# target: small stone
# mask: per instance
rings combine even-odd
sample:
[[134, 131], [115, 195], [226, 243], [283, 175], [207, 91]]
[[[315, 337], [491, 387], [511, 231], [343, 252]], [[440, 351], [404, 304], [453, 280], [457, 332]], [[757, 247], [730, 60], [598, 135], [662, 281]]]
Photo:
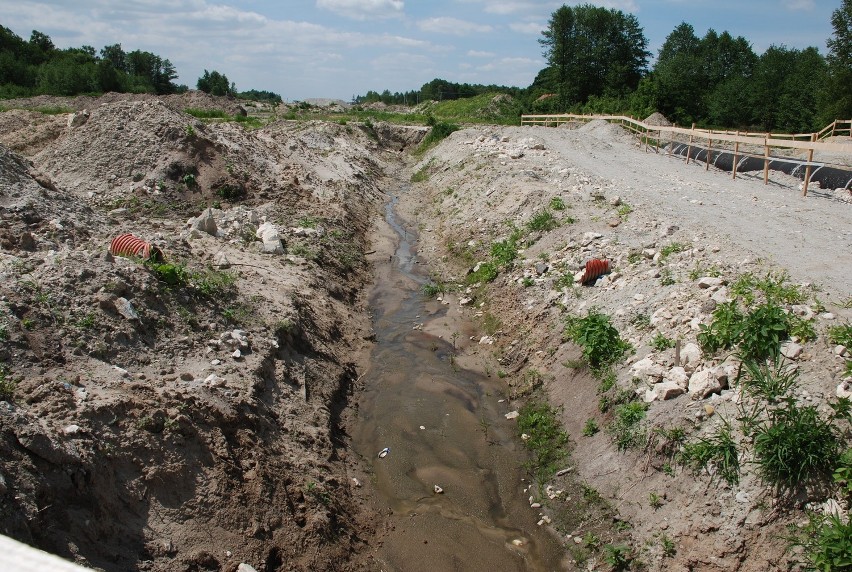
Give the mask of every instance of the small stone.
[[222, 363], [221, 360], [217, 359], [215, 359], [210, 362], [212, 366], [216, 366], [221, 364]]
[[844, 357], [848, 355], [848, 351], [846, 347], [843, 345], [839, 345], [835, 346], [834, 351], [835, 355], [842, 357]]
[[836, 391], [836, 397], [843, 399], [852, 399], [852, 387], [850, 387], [850, 382], [847, 380], [842, 382], [837, 386]]
[[81, 432], [83, 430], [80, 426], [75, 424], [71, 424], [63, 428], [63, 433], [68, 436], [75, 435]]
[[184, 381], [191, 381], [194, 379], [194, 375], [192, 373], [188, 372], [184, 372], [180, 374], [180, 379]]
[[715, 412], [715, 409], [713, 405], [709, 404], [705, 404], [704, 408], [705, 412], [708, 417], [712, 416]]
[[737, 491], [735, 498], [736, 502], [743, 504], [748, 503], [749, 501], [749, 495], [747, 492], [743, 491], [739, 491], [738, 493]]
[[215, 374], [211, 374], [205, 378], [204, 383], [210, 387], [223, 387], [226, 383], [225, 379]]
[[379, 458], [384, 458], [389, 454], [390, 450], [388, 447], [386, 447], [380, 451], [378, 455]]
[[353, 486], [357, 488], [360, 488], [362, 485], [359, 479], [353, 477], [352, 480]]
[[242, 353], [240, 349], [236, 349], [232, 354], [232, 358], [238, 360], [242, 358]]
[[257, 572], [257, 570], [252, 566], [246, 563], [240, 563], [238, 567], [237, 568], [237, 572]]
[[688, 389], [693, 398], [704, 398], [711, 394], [719, 392], [727, 387], [727, 377], [724, 383], [719, 379], [713, 370], [706, 369], [697, 372], [692, 375], [689, 380]]
[[789, 359], [797, 359], [802, 354], [803, 350], [803, 346], [797, 343], [790, 341], [782, 344], [781, 349], [781, 354]]
[[218, 230], [212, 209], [208, 208], [198, 217], [192, 220], [191, 224], [192, 228], [216, 237], [217, 230]]
[[139, 317], [129, 300], [122, 297], [119, 297], [114, 300], [114, 306], [117, 312], [123, 317], [128, 320], [138, 320]]
[[531, 508], [536, 509], [541, 508], [542, 505], [541, 504], [537, 502], [533, 502], [530, 506]]
[[697, 283], [699, 288], [704, 289], [718, 288], [724, 284], [723, 279], [716, 277], [701, 277]]
[[684, 384], [672, 381], [666, 381], [662, 383], [655, 384], [653, 390], [658, 398], [661, 400], [669, 400], [679, 396], [685, 393], [688, 382]]
[[556, 476], [562, 476], [569, 473], [573, 471], [573, 467], [570, 467], [560, 470], [556, 473]]
[[506, 414], [505, 413], [505, 417], [508, 421], [509, 420], [515, 419], [519, 417], [519, 412], [517, 411], [513, 411]]
[[435, 494], [443, 494], [444, 491], [443, 488], [436, 484], [433, 488]]
[[227, 269], [231, 267], [231, 264], [225, 253], [219, 250], [214, 256], [213, 261], [213, 265], [220, 269]]
[[425, 426], [421, 425], [419, 427], [420, 430], [424, 430], [426, 429]]
[[512, 544], [519, 547], [524, 545], [524, 541], [520, 539], [514, 539], [513, 541], [512, 539]]

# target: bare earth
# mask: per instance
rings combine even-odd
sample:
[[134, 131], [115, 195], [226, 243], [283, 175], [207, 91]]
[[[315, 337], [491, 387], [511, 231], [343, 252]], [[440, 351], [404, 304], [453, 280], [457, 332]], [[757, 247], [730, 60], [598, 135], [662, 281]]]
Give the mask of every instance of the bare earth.
[[[579, 130], [480, 126], [455, 133], [420, 159], [407, 154], [425, 133], [419, 128], [277, 121], [252, 132], [235, 123], [203, 123], [181, 112], [188, 107], [233, 105], [189, 95], [182, 99], [67, 101], [77, 115], [14, 110], [0, 113], [0, 362], [14, 389], [0, 405], [0, 532], [67, 558], [102, 570], [236, 570], [242, 562], [261, 570], [380, 570], [373, 556], [385, 521], [367, 485], [369, 470], [348, 443], [358, 417], [352, 413], [373, 339], [367, 301], [373, 270], [394, 242], [378, 220], [389, 194], [423, 168], [429, 177], [400, 197], [399, 214], [419, 232], [418, 254], [440, 280], [457, 283], [501, 239], [560, 197], [565, 206], [558, 229], [524, 233], [531, 244], [492, 284], [447, 296], [454, 308], [452, 327], [468, 332], [458, 363], [502, 377], [514, 408], [533, 388], [559, 407], [572, 441], [571, 472], [553, 481], [566, 491], [588, 486], [617, 521], [593, 522], [579, 513], [579, 494], [557, 496], [540, 509], [553, 517], [552, 532], [565, 547], [567, 568], [608, 569], [600, 553], [577, 541], [593, 529], [603, 542], [631, 540], [639, 558], [655, 570], [786, 570], [785, 526], [803, 520], [802, 506], [827, 501], [832, 490], [780, 504], [746, 462], [737, 488], [679, 467], [667, 475], [665, 442], [619, 453], [605, 431], [583, 438], [583, 426], [592, 417], [604, 427], [612, 415], [598, 411], [597, 380], [573, 365], [580, 351], [562, 339], [563, 318], [595, 307], [608, 314], [637, 351], [617, 366], [618, 386], [645, 397], [651, 385], [630, 367], [647, 356], [667, 374], [675, 365], [674, 349], [656, 353], [649, 344], [657, 332], [689, 344], [727, 287], [699, 288], [696, 278], [712, 272], [729, 284], [745, 272], [787, 271], [794, 283], [807, 283], [817, 340], [802, 343], [797, 397], [824, 407], [833, 400], [846, 362], [826, 340], [826, 328], [852, 320], [852, 310], [842, 306], [852, 295], [852, 206], [838, 193], [814, 189], [803, 199], [795, 179], [774, 173], [768, 186], [752, 175], [731, 175], [643, 150], [617, 127], [593, 122]], [[696, 437], [735, 417], [739, 391], [728, 388], [705, 397], [650, 401], [646, 428], [679, 426]], [[126, 231], [152, 242], [186, 273], [172, 285], [140, 261], [106, 254], [110, 239]], [[612, 259], [614, 272], [594, 287], [554, 287], [557, 277], [576, 272], [590, 256]], [[694, 371], [727, 364], [724, 356], [699, 356], [687, 369]], [[279, 247], [263, 253], [263, 224], [277, 234]], [[191, 225], [211, 206], [212, 233]], [[446, 339], [451, 332], [426, 323], [424, 331]], [[676, 554], [662, 554], [662, 537], [675, 542]], [[484, 343], [489, 315], [500, 324]], [[680, 251], [663, 258], [659, 251], [677, 242]], [[29, 108], [63, 103], [48, 100], [30, 102]], [[646, 315], [651, 327], [638, 327], [638, 315]]]

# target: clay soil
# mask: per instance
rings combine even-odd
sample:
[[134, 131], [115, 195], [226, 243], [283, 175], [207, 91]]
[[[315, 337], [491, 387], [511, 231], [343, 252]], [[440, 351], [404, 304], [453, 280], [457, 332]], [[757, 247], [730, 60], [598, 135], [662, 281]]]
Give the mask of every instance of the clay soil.
[[[594, 123], [579, 130], [480, 126], [455, 133], [422, 158], [409, 155], [425, 132], [419, 128], [279, 120], [253, 131], [235, 123], [204, 123], [182, 112], [200, 102], [141, 97], [98, 101], [39, 101], [22, 107], [64, 106], [77, 112], [48, 115], [32, 110], [0, 112], [0, 359], [5, 402], [0, 403], [0, 532], [82, 564], [104, 570], [234, 570], [244, 562], [260, 571], [377, 569], [371, 558], [383, 524], [374, 499], [351, 480], [365, 475], [365, 463], [351, 450], [348, 433], [373, 337], [367, 303], [377, 228], [389, 192], [419, 169], [429, 176], [402, 199], [399, 212], [420, 231], [419, 254], [447, 284], [462, 284], [469, 269], [487, 256], [491, 244], [559, 198], [566, 205], [559, 228], [526, 232], [526, 246], [514, 268], [487, 285], [457, 292], [451, 299], [477, 327], [459, 360], [501, 377], [518, 405], [532, 394], [562, 407], [562, 420], [572, 439], [571, 472], [554, 482], [566, 490], [595, 491], [610, 518], [603, 526], [578, 518], [565, 496], [545, 505], [574, 568], [608, 569], [602, 554], [578, 539], [593, 529], [602, 541], [629, 541], [646, 567], [675, 570], [773, 570], [796, 566], [781, 537], [788, 523], [801, 521], [805, 502], [824, 502], [826, 494], [782, 505], [749, 469], [737, 489], [704, 474], [662, 472], [662, 453], [653, 447], [619, 452], [605, 432], [581, 437], [587, 419], [609, 420], [598, 409], [597, 380], [576, 364], [580, 350], [562, 339], [563, 318], [596, 307], [605, 310], [636, 350], [618, 369], [618, 384], [634, 390], [630, 365], [649, 354], [655, 332], [693, 342], [710, 294], [692, 277], [713, 266], [728, 282], [745, 272], [787, 271], [794, 282], [813, 284], [817, 339], [807, 343], [798, 364], [804, 393], [822, 406], [832, 401], [845, 364], [826, 340], [826, 328], [852, 318], [844, 303], [852, 296], [852, 205], [818, 189], [802, 199], [795, 179], [774, 175], [769, 186], [750, 176], [736, 178], [644, 150], [617, 127]], [[698, 436], [734, 413], [732, 389], [701, 401], [687, 395], [650, 404], [649, 424], [679, 426]], [[161, 248], [172, 271], [107, 253], [111, 239], [129, 232]], [[590, 256], [610, 258], [619, 276], [591, 288], [554, 288], [560, 274], [575, 272]], [[282, 251], [266, 253], [256, 231], [266, 222], [280, 233]], [[189, 223], [206, 212], [217, 228], [211, 235]], [[653, 254], [675, 241], [683, 247], [662, 262]], [[636, 327], [639, 315], [656, 316], [656, 331]], [[662, 550], [662, 535], [675, 543], [677, 553]], [[719, 413], [701, 414], [711, 402]], [[661, 285], [663, 270], [674, 282]], [[663, 501], [650, 507], [651, 492]]]

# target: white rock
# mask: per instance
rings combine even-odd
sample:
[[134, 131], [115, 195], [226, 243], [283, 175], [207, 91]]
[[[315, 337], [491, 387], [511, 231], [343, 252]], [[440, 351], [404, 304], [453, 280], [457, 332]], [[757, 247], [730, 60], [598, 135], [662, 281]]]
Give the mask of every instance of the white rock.
[[847, 355], [848, 355], [848, 351], [846, 347], [843, 345], [839, 345], [835, 346], [834, 351], [835, 355], [843, 357]]
[[362, 485], [359, 479], [358, 479], [354, 477], [352, 479], [353, 486], [357, 488], [360, 488]]
[[793, 305], [791, 308], [792, 312], [798, 316], [802, 317], [803, 319], [808, 320], [812, 319], [815, 315], [814, 311], [807, 305]]
[[670, 369], [665, 375], [665, 380], [677, 385], [685, 390], [687, 388], [689, 380], [689, 376], [683, 366], [682, 367], [677, 366]]
[[639, 377], [643, 379], [648, 378], [657, 381], [664, 376], [665, 371], [663, 366], [654, 362], [650, 357], [645, 357], [632, 365], [631, 368], [635, 377]]
[[213, 260], [213, 265], [220, 269], [227, 269], [231, 267], [231, 264], [225, 253], [220, 251], [214, 255]]
[[435, 494], [441, 494], [445, 491], [440, 486], [436, 484], [433, 489]]
[[237, 569], [237, 572], [257, 572], [257, 570], [252, 566], [246, 563], [240, 563]]
[[680, 353], [681, 365], [695, 368], [700, 362], [702, 353], [698, 345], [691, 342], [686, 344], [681, 348]]
[[803, 346], [794, 342], [790, 341], [781, 345], [781, 354], [789, 359], [796, 359], [801, 356], [803, 350]]
[[530, 504], [530, 506], [531, 508], [536, 509], [541, 508], [542, 505], [541, 504], [537, 502], [534, 502]]
[[218, 230], [212, 209], [208, 208], [198, 217], [192, 220], [191, 225], [193, 229], [206, 233], [213, 236], [216, 236]]
[[281, 237], [278, 229], [273, 223], [265, 222], [259, 226], [255, 234], [256, 238], [257, 238], [264, 242], [280, 241]]
[[242, 353], [240, 349], [236, 349], [232, 354], [232, 357], [235, 359], [241, 359], [242, 355]]
[[837, 386], [836, 391], [836, 396], [839, 398], [848, 399], [852, 399], [852, 388], [849, 380], [844, 380]]
[[653, 390], [659, 400], [669, 400], [684, 394], [686, 390], [686, 384], [681, 385], [681, 384], [671, 381], [666, 381], [655, 385], [654, 384]]
[[459, 299], [459, 305], [462, 306], [468, 305], [472, 303], [473, 299], [469, 297], [464, 297]]
[[66, 435], [75, 435], [81, 432], [82, 428], [78, 425], [72, 424], [63, 428], [62, 432]]
[[749, 501], [749, 495], [747, 492], [743, 491], [739, 491], [738, 493], [737, 491], [735, 498], [736, 502], [743, 504], [748, 503]]
[[519, 412], [517, 411], [513, 411], [506, 414], [505, 413], [505, 417], [508, 421], [509, 420], [515, 419], [519, 417]]
[[493, 345], [494, 341], [494, 339], [490, 336], [482, 336], [479, 341], [479, 344], [482, 344]]
[[261, 252], [265, 254], [284, 254], [284, 249], [280, 239], [275, 240], [264, 240], [261, 246]]
[[719, 379], [714, 371], [709, 369], [705, 369], [694, 373], [689, 379], [688, 389], [693, 398], [704, 398], [713, 393], [718, 393], [727, 386], [727, 377], [724, 383]]
[[138, 320], [139, 316], [133, 307], [130, 301], [122, 297], [115, 298], [114, 305], [117, 311], [121, 316], [128, 320]]
[[697, 283], [699, 288], [704, 289], [718, 288], [724, 284], [724, 282], [721, 278], [715, 277], [711, 277], [707, 276], [699, 279]]

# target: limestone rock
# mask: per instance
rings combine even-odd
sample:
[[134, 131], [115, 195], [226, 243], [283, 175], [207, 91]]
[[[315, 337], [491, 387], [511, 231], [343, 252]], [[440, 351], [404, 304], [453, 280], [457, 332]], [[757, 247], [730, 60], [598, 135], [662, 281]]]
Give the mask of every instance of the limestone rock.
[[685, 393], [686, 391], [686, 386], [672, 381], [666, 381], [654, 385], [653, 390], [656, 393], [659, 400], [667, 400], [672, 399]]
[[693, 398], [704, 398], [714, 393], [718, 393], [727, 387], [727, 375], [719, 376], [720, 371], [724, 375], [724, 368], [717, 368], [713, 370], [707, 369], [695, 372], [689, 379], [688, 389]]
[[116, 311], [123, 317], [128, 320], [137, 320], [140, 318], [132, 305], [126, 298], [118, 297], [113, 301]]
[[699, 347], [694, 343], [691, 342], [684, 345], [681, 349], [680, 353], [681, 365], [687, 367], [696, 368], [700, 362], [702, 353]]
[[208, 208], [198, 217], [192, 220], [191, 227], [196, 230], [206, 233], [213, 236], [216, 236], [218, 229], [213, 213], [212, 209]]
[[721, 278], [715, 277], [711, 277], [707, 276], [699, 279], [697, 283], [699, 288], [704, 289], [713, 289], [718, 288], [724, 284], [724, 282]]
[[781, 354], [791, 360], [798, 359], [801, 355], [803, 351], [803, 346], [797, 343], [790, 341], [782, 344], [781, 349]]

